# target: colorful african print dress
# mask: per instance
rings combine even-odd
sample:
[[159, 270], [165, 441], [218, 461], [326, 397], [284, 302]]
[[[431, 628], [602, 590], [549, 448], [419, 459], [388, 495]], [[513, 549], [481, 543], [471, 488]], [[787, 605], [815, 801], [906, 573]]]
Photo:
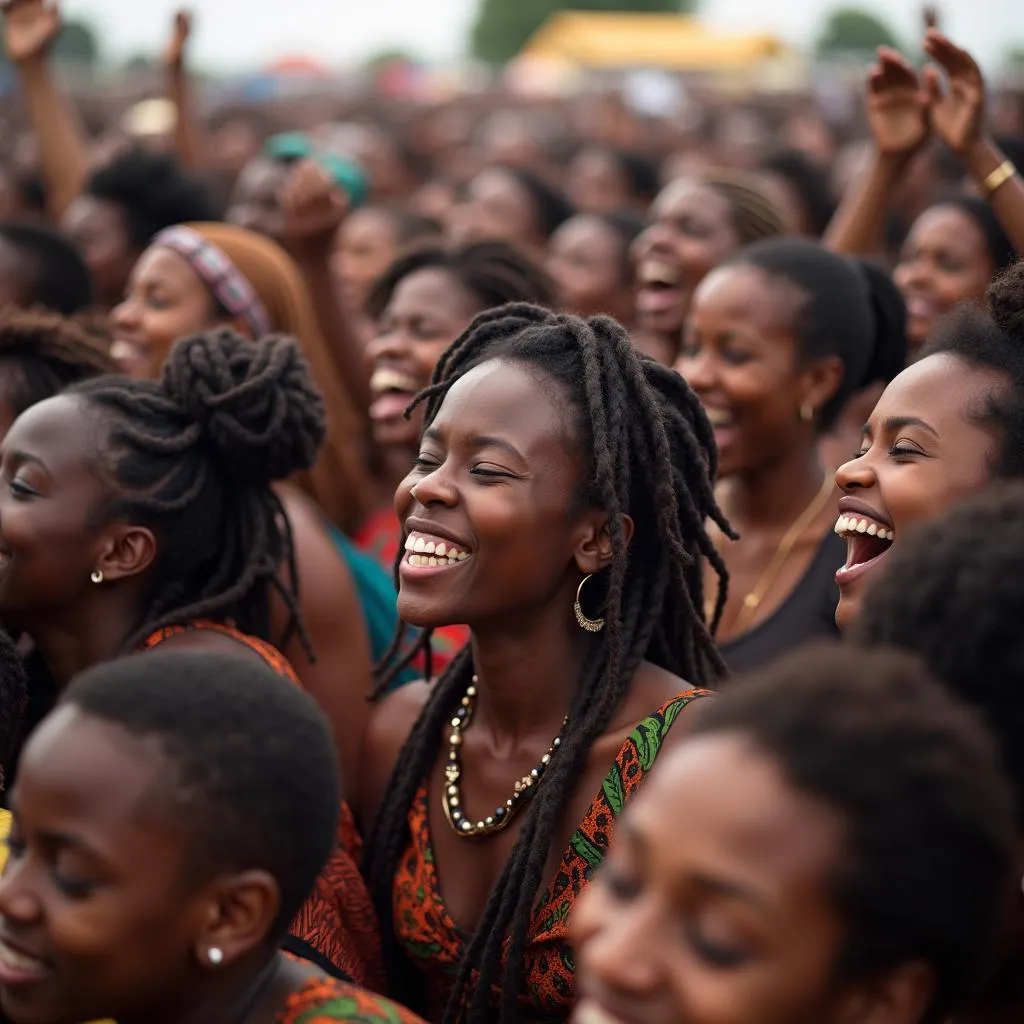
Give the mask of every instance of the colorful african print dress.
[[330, 1022], [347, 1022], [351, 1024], [422, 1024], [419, 1018], [399, 1005], [360, 988], [332, 979], [312, 979], [300, 990], [289, 997], [284, 1010], [276, 1016], [275, 1024], [326, 1024]]
[[[340, 808], [338, 838], [334, 853], [318, 879], [314, 890], [293, 922], [283, 948], [317, 965], [329, 973], [378, 990], [384, 985], [378, 921], [358, 865], [361, 854], [361, 840], [350, 808], [343, 802]], [[256, 653], [276, 672], [298, 685], [299, 681], [288, 661], [277, 649], [260, 639], [240, 632], [230, 626], [208, 621], [197, 621], [185, 626], [171, 626], [155, 632], [141, 645], [146, 651], [173, 637], [195, 630], [211, 630], [236, 640]]]
[[[576, 830], [529, 928], [525, 953], [526, 990], [519, 997], [524, 1022], [565, 1022], [573, 1005], [575, 964], [566, 929], [575, 901], [605, 857], [613, 835], [615, 821], [653, 767], [671, 727], [685, 707], [709, 691], [688, 690], [669, 701], [640, 723], [625, 741], [582, 823]], [[412, 964], [421, 969], [429, 991], [425, 1016], [440, 1021], [471, 936], [460, 930], [448, 913], [442, 897], [430, 835], [428, 808], [428, 787], [425, 781], [418, 792], [408, 817], [412, 841], [396, 873], [393, 901], [395, 931]]]

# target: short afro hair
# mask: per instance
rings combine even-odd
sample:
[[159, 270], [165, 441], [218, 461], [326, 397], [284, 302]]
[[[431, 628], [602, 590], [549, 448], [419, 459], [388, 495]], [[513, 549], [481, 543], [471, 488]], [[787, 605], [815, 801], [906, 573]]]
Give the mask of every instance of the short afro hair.
[[1018, 821], [1024, 831], [1024, 629], [1020, 628], [1024, 618], [1024, 482], [999, 482], [956, 506], [939, 519], [920, 526], [891, 551], [885, 570], [871, 587], [871, 595], [850, 635], [851, 641], [871, 647], [884, 645], [912, 652], [924, 660], [938, 679], [965, 701], [979, 710], [1000, 744], [1003, 761], [1016, 789]]
[[14, 764], [25, 731], [28, 696], [25, 668], [12, 639], [6, 632], [0, 631], [0, 794], [4, 790], [6, 782], [13, 776]]
[[894, 651], [866, 651], [829, 643], [799, 651], [759, 674], [738, 681], [697, 717], [692, 735], [738, 734], [775, 763], [796, 790], [838, 811], [847, 824], [841, 857], [831, 880], [831, 898], [846, 926], [846, 939], [836, 968], [839, 981], [869, 980], [908, 962], [925, 961], [935, 972], [936, 993], [922, 1024], [938, 1024], [969, 1001], [983, 982], [1011, 894], [1015, 851], [1012, 799], [988, 733], [970, 712], [934, 683], [918, 660]]
[[160, 230], [177, 224], [209, 222], [217, 219], [213, 201], [202, 183], [183, 172], [173, 157], [135, 147], [95, 171], [89, 181], [86, 192], [91, 196], [117, 205], [123, 210], [131, 246], [140, 253]]
[[990, 285], [987, 296], [988, 312], [970, 305], [962, 306], [940, 322], [931, 340], [922, 348], [921, 358], [941, 354], [950, 355], [975, 368], [992, 371], [1005, 378], [1006, 386], [988, 393], [975, 404], [974, 419], [984, 428], [994, 435], [997, 441], [992, 460], [992, 475], [997, 478], [1014, 478], [1024, 476], [1024, 263], [1017, 263], [1006, 270]]
[[191, 651], [157, 652], [133, 655], [95, 667], [73, 680], [59, 702], [140, 737], [154, 737], [161, 743], [170, 771], [157, 782], [155, 795], [188, 833], [190, 876], [204, 880], [223, 871], [259, 868], [271, 873], [279, 885], [281, 903], [271, 939], [283, 936], [333, 852], [341, 796], [338, 767], [330, 728], [311, 696], [251, 656]]
[[13, 221], [0, 224], [0, 239], [15, 250], [19, 258], [19, 303], [25, 307], [36, 307], [65, 316], [73, 316], [85, 311], [93, 304], [93, 290], [90, 272], [77, 250], [58, 232], [41, 224]]

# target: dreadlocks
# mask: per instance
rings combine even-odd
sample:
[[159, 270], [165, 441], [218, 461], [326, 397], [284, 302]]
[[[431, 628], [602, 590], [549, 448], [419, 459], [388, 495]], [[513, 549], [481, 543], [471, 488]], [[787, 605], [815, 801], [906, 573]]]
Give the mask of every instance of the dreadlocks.
[[[704, 526], [708, 518], [730, 532], [712, 493], [717, 459], [711, 427], [694, 393], [680, 376], [635, 352], [623, 328], [606, 316], [584, 320], [517, 303], [480, 315], [437, 363], [432, 385], [416, 401], [426, 403], [425, 425], [432, 423], [452, 385], [481, 362], [498, 358], [530, 367], [557, 382], [566, 394], [588, 470], [581, 499], [606, 511], [613, 553], [602, 614], [608, 624], [585, 664], [559, 751], [523, 818], [522, 832], [494, 888], [459, 971], [445, 1018], [447, 1024], [459, 1020], [469, 1000], [469, 1019], [480, 1019], [489, 1009], [492, 985], [502, 984], [501, 1022], [516, 1021], [528, 925], [557, 824], [593, 743], [605, 729], [645, 658], [697, 685], [713, 683], [724, 670], [711, 636], [725, 601], [726, 570]], [[385, 950], [394, 983], [401, 986], [400, 952], [391, 922], [392, 887], [397, 864], [408, 843], [407, 814], [417, 789], [435, 760], [444, 729], [473, 675], [470, 648], [463, 650], [439, 679], [398, 760], [367, 848], [365, 868], [384, 929]], [[401, 627], [386, 660], [378, 694], [421, 652], [429, 652], [430, 630], [422, 632], [406, 650], [406, 629]], [[702, 559], [708, 559], [719, 575], [720, 587], [711, 630], [704, 621]], [[621, 522], [628, 514], [636, 527], [628, 553]], [[503, 966], [503, 940], [510, 934], [512, 940]]]
[[128, 650], [158, 628], [203, 618], [234, 619], [243, 631], [269, 639], [268, 587], [276, 587], [290, 608], [293, 617], [282, 645], [296, 628], [307, 642], [297, 615], [297, 596], [278, 579], [278, 569], [287, 562], [293, 580], [297, 578], [287, 520], [270, 483], [312, 466], [325, 434], [324, 404], [294, 339], [271, 335], [254, 343], [224, 328], [178, 341], [165, 364], [161, 383], [107, 377], [85, 382], [69, 391], [100, 412], [108, 429], [100, 458], [115, 495], [94, 514], [101, 519], [118, 517], [152, 527], [160, 543], [144, 620], [126, 643]]

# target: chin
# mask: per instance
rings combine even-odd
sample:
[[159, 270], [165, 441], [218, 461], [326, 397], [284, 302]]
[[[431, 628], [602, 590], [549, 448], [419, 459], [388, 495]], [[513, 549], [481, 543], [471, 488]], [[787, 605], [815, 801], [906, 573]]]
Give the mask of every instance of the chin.
[[846, 634], [853, 627], [859, 617], [861, 603], [859, 595], [841, 595], [835, 614], [835, 623], [840, 632]]

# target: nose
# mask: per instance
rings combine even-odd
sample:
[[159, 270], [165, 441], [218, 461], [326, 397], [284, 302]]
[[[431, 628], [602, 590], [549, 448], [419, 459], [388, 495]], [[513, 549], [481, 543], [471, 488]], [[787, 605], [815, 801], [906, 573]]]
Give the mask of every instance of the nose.
[[116, 329], [127, 331], [135, 329], [140, 324], [140, 317], [139, 304], [129, 296], [114, 308], [111, 313], [111, 322]]
[[685, 346], [674, 365], [675, 370], [680, 374], [701, 399], [711, 391], [717, 383], [717, 370], [716, 361], [706, 349], [699, 349], [695, 352], [687, 353]]
[[425, 507], [451, 507], [458, 503], [458, 491], [453, 479], [453, 475], [445, 461], [435, 468], [421, 476], [411, 489], [411, 495], [416, 502]]
[[367, 362], [371, 367], [379, 362], [388, 361], [405, 361], [409, 357], [410, 347], [410, 339], [406, 331], [398, 327], [391, 327], [377, 334], [367, 345], [365, 351], [365, 357]]
[[668, 229], [660, 223], [654, 223], [647, 227], [636, 239], [632, 247], [632, 261], [637, 262], [660, 251], [670, 248]]
[[839, 467], [836, 472], [835, 479], [837, 486], [846, 492], [858, 489], [867, 489], [873, 486], [875, 482], [875, 474], [868, 453], [858, 456]]
[[31, 868], [27, 858], [10, 856], [0, 879], [0, 919], [10, 924], [22, 926], [32, 925], [38, 921], [41, 915], [41, 908], [29, 882]]
[[909, 288], [920, 288], [928, 284], [931, 278], [931, 270], [927, 261], [920, 258], [916, 258], [901, 263], [895, 268], [893, 278], [898, 287], [905, 291]]
[[645, 900], [626, 913], [613, 915], [579, 947], [580, 966], [587, 974], [592, 976], [602, 990], [625, 1001], [639, 1000], [658, 991], [663, 977], [657, 945], [651, 937], [663, 933], [656, 925], [657, 907], [644, 906]]

